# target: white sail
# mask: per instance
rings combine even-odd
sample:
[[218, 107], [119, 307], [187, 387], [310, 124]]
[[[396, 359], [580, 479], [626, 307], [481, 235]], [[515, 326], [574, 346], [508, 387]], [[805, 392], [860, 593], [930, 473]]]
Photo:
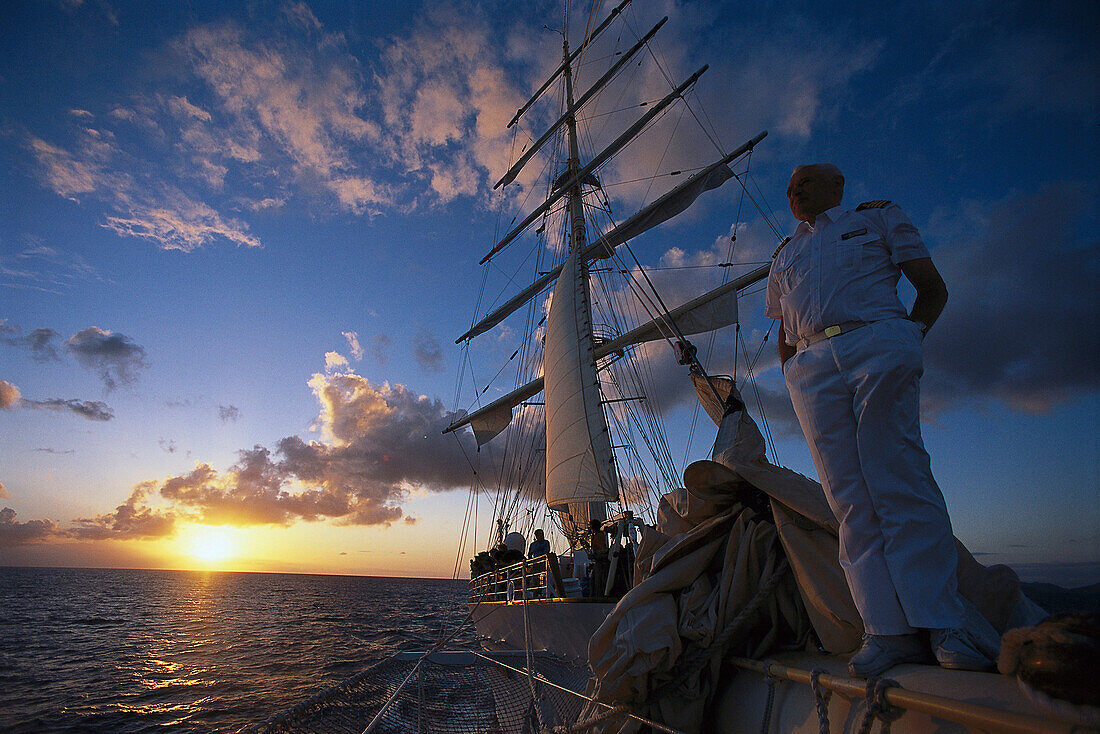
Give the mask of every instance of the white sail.
[[613, 471], [610, 440], [603, 415], [597, 381], [588, 305], [586, 273], [579, 260], [579, 254], [575, 248], [568, 257], [547, 318], [544, 358], [547, 448], [546, 500], [549, 508], [563, 510], [571, 503], [606, 502], [618, 500], [618, 493]]
[[502, 404], [477, 416], [469, 418], [469, 422], [474, 433], [476, 443], [480, 447], [497, 436], [506, 429], [511, 422], [513, 417], [512, 410], [515, 404]]
[[[678, 334], [668, 325], [673, 322], [681, 335], [687, 335], [705, 332], [735, 323], [737, 319], [736, 291], [760, 281], [767, 275], [769, 267], [765, 265], [739, 277], [689, 302], [610, 341], [601, 343], [593, 349], [596, 360], [627, 347], [664, 337], [673, 338]], [[506, 428], [513, 408], [543, 390], [544, 380], [540, 376], [484, 407], [456, 419], [444, 432], [450, 432], [469, 424], [473, 426], [479, 445], [486, 443]]]

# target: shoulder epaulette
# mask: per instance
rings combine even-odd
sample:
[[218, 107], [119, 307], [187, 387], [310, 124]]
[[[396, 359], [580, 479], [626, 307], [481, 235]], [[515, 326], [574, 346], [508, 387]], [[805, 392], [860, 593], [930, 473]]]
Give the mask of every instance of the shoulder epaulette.
[[772, 257], [773, 261], [786, 244], [790, 241], [791, 237], [786, 237], [778, 246], [773, 253]]
[[866, 209], [883, 208], [892, 203], [890, 200], [873, 200], [871, 201], [863, 202], [857, 206], [856, 211], [860, 211]]

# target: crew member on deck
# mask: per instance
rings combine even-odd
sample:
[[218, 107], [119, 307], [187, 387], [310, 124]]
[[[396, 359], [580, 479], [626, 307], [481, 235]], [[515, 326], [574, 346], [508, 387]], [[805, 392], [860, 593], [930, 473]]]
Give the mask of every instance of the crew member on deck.
[[543, 529], [536, 529], [534, 534], [536, 539], [530, 545], [528, 554], [528, 558], [534, 558], [548, 554], [551, 549], [550, 543], [544, 537]]
[[[935, 657], [943, 667], [976, 670], [991, 666], [963, 629], [964, 611], [957, 589], [957, 556], [945, 501], [933, 477], [919, 430], [919, 380], [922, 374], [922, 341], [948, 301], [946, 287], [915, 227], [898, 206], [886, 201], [870, 201], [850, 210], [841, 207], [844, 177], [832, 163], [796, 167], [787, 190], [791, 211], [800, 222], [791, 240], [776, 253], [768, 278], [765, 315], [780, 320], [779, 356], [791, 399], [832, 510], [839, 522], [840, 562], [865, 627], [864, 643], [848, 664], [853, 677], [873, 677], [900, 663], [927, 660], [929, 648], [917, 631], [928, 630]], [[902, 274], [915, 286], [917, 297], [908, 315], [896, 292]]]

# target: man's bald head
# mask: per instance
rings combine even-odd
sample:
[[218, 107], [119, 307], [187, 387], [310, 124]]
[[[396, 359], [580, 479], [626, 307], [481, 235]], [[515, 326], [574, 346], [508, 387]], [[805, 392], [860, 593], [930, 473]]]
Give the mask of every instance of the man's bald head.
[[816, 163], [797, 166], [791, 177], [787, 192], [791, 210], [795, 217], [812, 225], [819, 214], [840, 204], [843, 196], [844, 177], [839, 168], [832, 163]]

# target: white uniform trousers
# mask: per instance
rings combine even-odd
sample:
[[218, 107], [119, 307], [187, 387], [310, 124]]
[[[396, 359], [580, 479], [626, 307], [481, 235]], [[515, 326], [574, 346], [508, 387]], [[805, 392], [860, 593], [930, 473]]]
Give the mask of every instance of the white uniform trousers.
[[957, 590], [957, 553], [943, 496], [931, 473], [929, 457], [920, 438], [919, 381], [922, 374], [921, 333], [918, 325], [902, 317], [877, 322], [799, 350], [783, 367], [792, 401], [832, 510], [839, 523], [840, 561], [867, 633], [883, 635], [909, 634], [916, 628], [963, 627], [964, 612]]

